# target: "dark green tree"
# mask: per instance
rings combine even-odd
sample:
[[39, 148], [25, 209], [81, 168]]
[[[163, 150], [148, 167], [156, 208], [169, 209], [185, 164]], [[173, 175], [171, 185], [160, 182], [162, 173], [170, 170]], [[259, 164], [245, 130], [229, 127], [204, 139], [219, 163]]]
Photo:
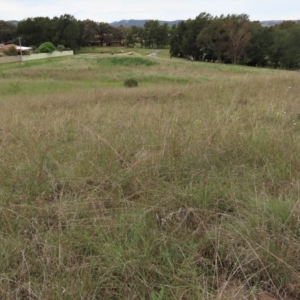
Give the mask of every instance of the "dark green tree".
[[247, 64], [251, 66], [256, 66], [263, 67], [267, 66], [268, 62], [268, 51], [273, 44], [273, 40], [271, 32], [269, 27], [264, 27], [258, 22], [250, 22], [250, 28], [251, 38], [248, 45], [246, 49], [247, 60]]
[[134, 34], [133, 34], [131, 30], [126, 36], [126, 47], [132, 48], [134, 45], [136, 41]]
[[167, 23], [165, 23], [159, 26], [156, 38], [156, 44], [158, 48], [163, 48], [169, 45], [169, 36], [170, 31]]
[[13, 23], [0, 20], [0, 43], [4, 43], [9, 41], [13, 39], [15, 36], [16, 31], [16, 27]]
[[300, 25], [294, 23], [293, 26], [286, 30], [287, 32], [286, 38], [284, 42], [284, 52], [280, 60], [280, 62], [283, 68], [288, 69], [299, 69], [300, 67]]
[[58, 18], [55, 18], [51, 21], [53, 21], [53, 27], [56, 32], [52, 40], [53, 44], [57, 45], [60, 44], [65, 46], [74, 50], [78, 48], [79, 46], [79, 38], [80, 36], [79, 25], [78, 21], [74, 18], [74, 16], [68, 14], [64, 14]]
[[196, 60], [203, 59], [204, 52], [197, 46], [196, 40], [198, 35], [203, 29], [209, 25], [213, 17], [209, 14], [204, 12], [200, 14], [193, 20], [190, 19], [186, 21], [186, 29], [183, 36], [182, 41], [182, 51], [184, 55], [184, 56], [188, 56], [191, 57]]
[[51, 20], [47, 17], [37, 17], [35, 18], [28, 18], [19, 22], [17, 26], [16, 33], [17, 35], [22, 37], [22, 44], [29, 46], [37, 46], [39, 45], [46, 40], [52, 40]]
[[184, 57], [184, 53], [182, 47], [182, 43], [183, 37], [185, 33], [186, 29], [186, 22], [182, 21], [176, 25], [173, 25], [171, 30], [170, 47], [170, 56], [173, 57]]
[[277, 25], [270, 28], [270, 36], [272, 40], [272, 43], [268, 50], [268, 59], [271, 65], [272, 66], [276, 69], [280, 67], [281, 67], [280, 61], [281, 62], [282, 60], [282, 56], [283, 58], [285, 50], [285, 45], [288, 37], [288, 33], [287, 30], [282, 29], [278, 26]]
[[80, 34], [79, 29], [79, 25], [77, 21], [73, 20], [65, 27], [63, 34], [63, 38], [65, 42], [64, 45], [74, 50], [78, 49], [79, 47], [79, 38]]
[[148, 48], [153, 48], [156, 46], [157, 48], [157, 44], [159, 36], [159, 29], [160, 25], [158, 21], [159, 20], [148, 20], [144, 25], [144, 33], [145, 47]]
[[225, 20], [218, 18], [214, 18], [208, 26], [201, 30], [196, 39], [196, 43], [200, 50], [204, 54], [204, 58], [211, 60], [217, 60], [218, 62], [222, 62], [222, 57], [224, 53], [225, 49], [225, 33], [222, 27]]
[[212, 15], [205, 13], [201, 13], [194, 19], [188, 19], [190, 20], [180, 22], [177, 26], [173, 26], [171, 30], [170, 45], [170, 55], [180, 57], [191, 57], [194, 59], [203, 59], [204, 53], [203, 49], [198, 46], [196, 42], [197, 37], [204, 28], [209, 25], [212, 19]]

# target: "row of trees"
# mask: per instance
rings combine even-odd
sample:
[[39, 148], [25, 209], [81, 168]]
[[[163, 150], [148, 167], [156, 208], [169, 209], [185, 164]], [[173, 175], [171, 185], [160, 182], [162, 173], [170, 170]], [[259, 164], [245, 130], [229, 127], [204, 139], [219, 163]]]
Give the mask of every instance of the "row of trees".
[[125, 45], [131, 47], [139, 43], [141, 47], [152, 48], [162, 48], [170, 44], [170, 55], [178, 57], [190, 57], [196, 60], [214, 61], [255, 66], [270, 66], [277, 68], [296, 69], [300, 67], [300, 24], [291, 21], [287, 21], [271, 27], [264, 27], [258, 22], [251, 22], [246, 14], [215, 17], [206, 13], [202, 13], [195, 18], [180, 22], [171, 28], [166, 24], [161, 24], [156, 20], [148, 20], [143, 27], [114, 27], [106, 23], [100, 23], [90, 20], [81, 21], [68, 14], [52, 18], [45, 17], [27, 18], [14, 25], [10, 22], [0, 21], [0, 42], [6, 42], [20, 35], [24, 45], [36, 47], [48, 40], [55, 45], [63, 45], [67, 48], [75, 49], [90, 45], [111, 45], [116, 40], [121, 41]]
[[37, 47], [45, 41], [49, 41], [56, 45], [63, 45], [67, 48], [76, 49], [89, 45], [103, 45], [103, 43], [109, 43], [113, 38], [119, 40], [125, 38], [123, 31], [106, 23], [99, 23], [89, 20], [81, 21], [76, 19], [70, 15], [66, 14], [59, 17], [55, 17], [51, 19], [48, 17], [42, 17], [28, 18], [21, 21], [16, 25], [14, 25], [10, 22], [0, 21], [0, 42], [3, 43], [12, 40], [16, 37], [21, 36], [23, 45]]
[[248, 15], [243, 14], [214, 17], [206, 13], [202, 13], [194, 19], [183, 21], [172, 27], [170, 45], [170, 55], [180, 57], [190, 57], [193, 59], [200, 60], [224, 62], [236, 64], [244, 64], [254, 66], [272, 66], [275, 68], [295, 69], [300, 67], [300, 25], [292, 21], [287, 21], [271, 27], [264, 27], [258, 22], [251, 22]]
[[160, 24], [158, 20], [150, 20], [144, 23], [144, 27], [133, 26], [127, 29], [126, 36], [126, 40], [127, 46], [132, 47], [137, 43], [141, 43], [141, 47], [150, 48], [163, 48], [169, 45], [170, 39], [171, 28], [166, 24], [168, 23]]
[[63, 45], [68, 48], [75, 49], [90, 45], [97, 46], [103, 46], [104, 43], [109, 45], [116, 41], [121, 41], [125, 46], [133, 47], [136, 43], [140, 43], [142, 47], [152, 48], [156, 47], [161, 48], [169, 45], [170, 29], [167, 24], [161, 24], [156, 20], [148, 20], [143, 27], [132, 26], [131, 28], [123, 27], [113, 27], [107, 23], [97, 22], [90, 20], [79, 21], [70, 15], [66, 14], [59, 17], [55, 17], [51, 19], [47, 17], [42, 17], [28, 18], [20, 21], [16, 26], [9, 22], [0, 21], [0, 43], [6, 42], [18, 36], [22, 36], [22, 43], [31, 46], [36, 47], [46, 41], [50, 41], [55, 45]]

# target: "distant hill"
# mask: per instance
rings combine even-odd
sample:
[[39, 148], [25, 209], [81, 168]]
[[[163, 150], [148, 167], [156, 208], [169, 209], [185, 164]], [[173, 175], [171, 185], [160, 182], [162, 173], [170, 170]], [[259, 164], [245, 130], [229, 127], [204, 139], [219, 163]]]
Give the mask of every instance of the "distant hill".
[[[121, 27], [119, 26], [128, 27], [135, 26], [140, 27], [144, 27], [145, 22], [146, 22], [151, 19], [138, 20], [134, 19], [129, 19], [131, 20], [126, 20], [116, 21], [109, 24], [115, 27]], [[266, 21], [260, 21], [261, 25], [264, 26], [273, 26], [281, 23], [285, 21], [286, 20], [270, 20]], [[168, 23], [168, 24], [170, 27], [184, 20], [165, 21], [159, 20], [160, 25], [161, 24]], [[19, 21], [15, 20], [10, 20], [6, 22], [10, 22], [14, 24], [15, 25], [17, 25]], [[300, 20], [290, 20], [293, 21], [300, 24]]]
[[[123, 26], [124, 27], [130, 27], [132, 26], [143, 27], [146, 22], [150, 20], [148, 19], [142, 20], [138, 20], [133, 19], [129, 20], [123, 20], [110, 23], [110, 25], [114, 26], [115, 27]], [[183, 20], [167, 21], [163, 21], [159, 20], [159, 22], [161, 25], [165, 23], [168, 23], [169, 26], [174, 26], [172, 25], [177, 24]]]
[[13, 23], [11, 24], [17, 25], [19, 21], [13, 20], [8, 20], [10, 21], [6, 21], [11, 23]]
[[[143, 27], [146, 21], [148, 21], [147, 19], [143, 20], [139, 20], [132, 19], [128, 20], [123, 20], [110, 23], [110, 25], [114, 26], [115, 27], [123, 26], [124, 27], [130, 27], [132, 26]], [[283, 20], [271, 20], [267, 21], [260, 21], [261, 25], [264, 26], [273, 26], [281, 23], [285, 21]], [[175, 24], [177, 24], [184, 20], [167, 21], [163, 21], [159, 20], [160, 25], [161, 24], [168, 23], [168, 24], [170, 27], [174, 25]], [[300, 20], [291, 20], [297, 23], [300, 23]]]
[[[263, 26], [267, 26], [267, 27], [276, 25], [281, 23], [285, 21], [286, 20], [271, 20], [267, 21], [260, 21], [260, 24]], [[300, 20], [290, 20], [293, 21], [296, 23], [300, 23]]]

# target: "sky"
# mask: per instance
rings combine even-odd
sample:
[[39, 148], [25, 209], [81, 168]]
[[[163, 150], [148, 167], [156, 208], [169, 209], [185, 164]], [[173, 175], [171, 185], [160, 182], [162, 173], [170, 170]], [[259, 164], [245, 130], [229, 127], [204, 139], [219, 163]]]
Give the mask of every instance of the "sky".
[[76, 19], [81, 20], [89, 19], [98, 22], [109, 22], [133, 19], [155, 19], [167, 21], [193, 19], [202, 12], [205, 12], [215, 16], [244, 13], [249, 15], [251, 21], [278, 20], [296, 20], [300, 19], [300, 0], [179, 0], [109, 0], [105, 1], [93, 0], [53, 0], [49, 1], [39, 0], [0, 0], [0, 20], [20, 20], [31, 17], [49, 17], [51, 18], [65, 14], [73, 15]]

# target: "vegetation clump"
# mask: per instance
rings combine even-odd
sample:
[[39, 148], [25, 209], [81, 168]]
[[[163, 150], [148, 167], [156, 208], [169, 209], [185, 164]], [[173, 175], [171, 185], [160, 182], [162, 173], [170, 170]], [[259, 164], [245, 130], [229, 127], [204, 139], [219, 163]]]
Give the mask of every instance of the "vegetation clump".
[[56, 49], [56, 47], [52, 44], [54, 43], [49, 42], [45, 42], [43, 43], [37, 48], [36, 52], [39, 53], [51, 53], [55, 51]]
[[5, 51], [4, 52], [5, 55], [10, 56], [14, 56], [18, 55], [18, 53], [16, 47], [12, 46], [10, 47]]
[[57, 47], [57, 51], [60, 51], [61, 52], [65, 50], [65, 47], [62, 45], [58, 45]]
[[124, 82], [124, 86], [127, 87], [137, 87], [138, 85], [138, 84], [137, 80], [133, 78], [128, 78], [130, 79], [126, 79]]

